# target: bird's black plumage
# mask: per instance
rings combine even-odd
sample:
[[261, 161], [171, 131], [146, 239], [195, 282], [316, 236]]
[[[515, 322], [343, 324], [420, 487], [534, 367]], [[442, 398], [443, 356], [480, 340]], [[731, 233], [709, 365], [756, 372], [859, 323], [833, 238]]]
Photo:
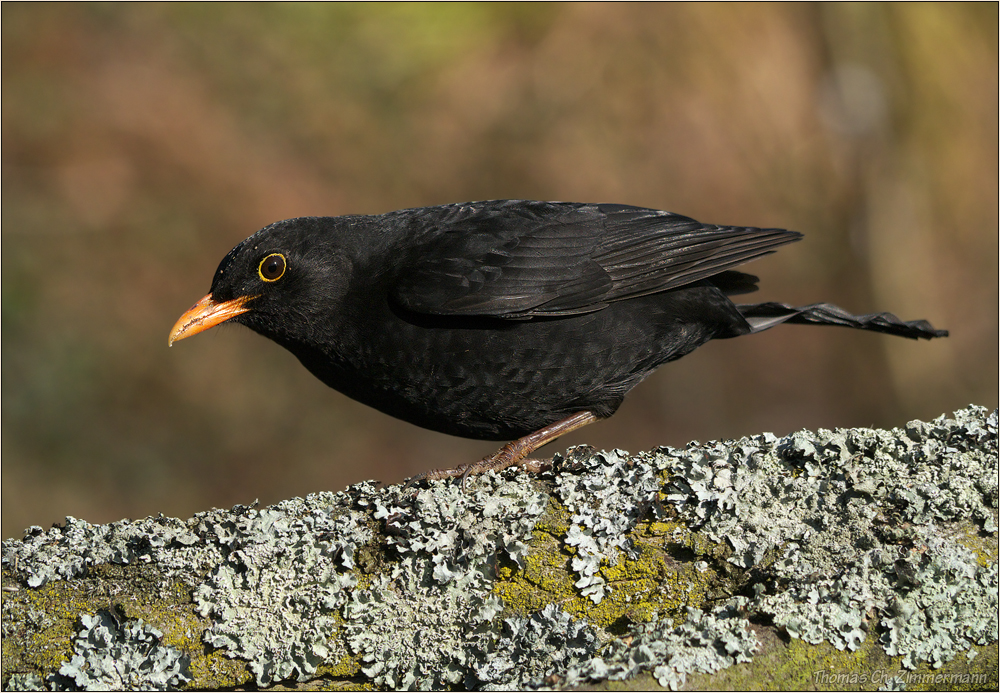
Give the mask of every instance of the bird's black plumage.
[[854, 316], [826, 303], [800, 308], [774, 303], [736, 306], [728, 296], [755, 290], [756, 278], [731, 269], [802, 237], [798, 233], [777, 229], [707, 225], [677, 214], [623, 205], [514, 201], [476, 202], [397, 211], [377, 216], [307, 217], [272, 223], [235, 247], [219, 265], [209, 295], [177, 323], [171, 342], [231, 318], [288, 348], [321, 381], [355, 399], [411, 423], [449, 434], [489, 440], [519, 438], [582, 410], [601, 418], [612, 415], [631, 388], [663, 363], [681, 357], [711, 339], [740, 336], [784, 322], [836, 324], [917, 338], [944, 336], [924, 321], [904, 322], [889, 314]]

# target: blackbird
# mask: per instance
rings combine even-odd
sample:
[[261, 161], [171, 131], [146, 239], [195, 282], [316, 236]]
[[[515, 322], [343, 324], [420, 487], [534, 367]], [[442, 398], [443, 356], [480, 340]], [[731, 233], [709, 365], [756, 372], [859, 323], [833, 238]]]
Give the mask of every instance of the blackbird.
[[515, 440], [477, 463], [423, 473], [416, 478], [460, 477], [521, 462], [530, 452], [565, 433], [614, 414], [627, 392], [662, 364], [680, 358], [710, 340], [756, 333], [782, 323], [837, 325], [925, 340], [948, 335], [923, 320], [904, 322], [888, 312], [856, 316], [826, 302], [797, 308], [783, 303], [735, 304], [728, 297], [756, 290], [757, 277], [730, 269], [803, 237], [783, 229], [710, 225], [677, 214], [627, 205], [500, 200], [400, 210], [381, 215], [295, 218], [270, 224], [237, 245], [220, 263], [208, 294], [182, 315], [169, 334], [169, 344], [232, 319], [288, 348], [318, 379], [349, 397], [410, 423], [456, 436], [490, 440]]

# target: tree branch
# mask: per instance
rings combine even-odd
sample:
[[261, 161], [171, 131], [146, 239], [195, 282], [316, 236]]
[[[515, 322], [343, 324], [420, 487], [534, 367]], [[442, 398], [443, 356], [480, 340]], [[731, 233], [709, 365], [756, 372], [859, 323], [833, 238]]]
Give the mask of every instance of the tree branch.
[[3, 682], [6, 689], [175, 688], [219, 689], [240, 686], [422, 688], [526, 688], [643, 677], [667, 687], [840, 688], [854, 684], [997, 687], [997, 413], [974, 406], [928, 423], [912, 422], [896, 430], [824, 430], [659, 449], [636, 455], [576, 448], [554, 458], [552, 470], [532, 476], [515, 469], [470, 478], [464, 494], [452, 480], [406, 489], [363, 482], [338, 493], [319, 493], [260, 509], [244, 506], [201, 513], [186, 521], [162, 516], [95, 526], [73, 518], [47, 531], [32, 526], [22, 540], [3, 543]]

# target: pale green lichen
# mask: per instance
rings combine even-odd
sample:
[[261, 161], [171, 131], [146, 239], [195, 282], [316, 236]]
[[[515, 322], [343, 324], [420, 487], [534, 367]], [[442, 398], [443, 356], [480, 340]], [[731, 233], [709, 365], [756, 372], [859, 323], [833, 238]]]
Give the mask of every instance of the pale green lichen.
[[511, 617], [504, 619], [501, 630], [489, 644], [489, 649], [478, 651], [472, 667], [481, 690], [514, 690], [544, 682], [553, 676], [560, 677], [569, 669], [591, 659], [597, 653], [602, 642], [600, 631], [587, 622], [574, 619], [558, 605], [550, 604], [527, 617]]
[[753, 632], [748, 629], [746, 620], [728, 608], [722, 608], [708, 614], [696, 609], [689, 609], [687, 619], [678, 626], [656, 620], [634, 626], [625, 638], [615, 639], [600, 651], [598, 656], [570, 668], [564, 673], [565, 685], [575, 685], [589, 681], [620, 680], [631, 678], [644, 671], [650, 671], [661, 686], [676, 690], [684, 685], [687, 675], [691, 673], [713, 673], [737, 663], [750, 661], [759, 644]]
[[[930, 423], [910, 422], [904, 431], [867, 430], [800, 432], [780, 440], [766, 434], [727, 445], [715, 444], [679, 451], [661, 449], [660, 453], [676, 460], [668, 499], [713, 539], [724, 540], [733, 546], [732, 564], [762, 572], [755, 584], [755, 599], [741, 601], [743, 606], [769, 617], [790, 634], [812, 643], [828, 641], [839, 648], [856, 649], [870, 632], [869, 613], [885, 613], [883, 642], [892, 654], [904, 654], [906, 666], [928, 659], [941, 664], [970, 643], [997, 640], [996, 562], [984, 566], [978, 556], [939, 530], [929, 530], [936, 523], [974, 518], [986, 533], [994, 533], [997, 496], [996, 414], [974, 407]], [[907, 597], [919, 585], [919, 598]], [[777, 560], [764, 560], [777, 551]]]
[[339, 507], [342, 499], [330, 494], [289, 501], [259, 512], [249, 508], [232, 527], [217, 533], [231, 549], [223, 562], [214, 569], [209, 579], [195, 590], [194, 599], [200, 614], [214, 619], [204, 636], [205, 642], [224, 651], [229, 656], [247, 660], [259, 686], [291, 678], [306, 680], [329, 658], [340, 659], [347, 654], [339, 640], [331, 638], [339, 624], [338, 612], [359, 580], [351, 571], [355, 549], [373, 538], [364, 515]]
[[502, 610], [502, 602], [492, 594], [498, 552], [516, 565], [524, 563], [532, 528], [545, 509], [547, 496], [528, 484], [507, 482], [490, 473], [477, 479], [464, 494], [456, 484], [438, 483], [404, 498], [398, 489], [368, 502], [376, 508], [375, 517], [386, 521], [389, 548], [398, 554], [398, 560], [366, 589], [355, 591], [343, 610], [345, 636], [351, 650], [362, 657], [362, 670], [380, 687], [396, 688], [462, 686], [485, 654], [493, 650], [496, 637], [491, 624]]
[[914, 552], [897, 566], [901, 585], [880, 622], [885, 629], [880, 640], [889, 655], [903, 655], [902, 665], [913, 670], [919, 662], [926, 661], [937, 669], [957, 654], [968, 649], [970, 642], [983, 645], [997, 640], [998, 584], [997, 564], [981, 568], [971, 551], [926, 533], [923, 539], [927, 550]]
[[56, 526], [47, 531], [38, 526], [28, 527], [21, 542], [4, 541], [2, 564], [30, 587], [38, 587], [55, 580], [66, 580], [85, 575], [91, 567], [104, 564], [127, 565], [137, 563], [155, 563], [161, 570], [176, 576], [195, 580], [222, 557], [217, 544], [204, 541], [199, 521], [224, 511], [210, 511], [185, 522], [178, 519], [159, 516], [136, 521], [124, 520], [104, 525], [96, 525], [68, 516], [63, 526]]

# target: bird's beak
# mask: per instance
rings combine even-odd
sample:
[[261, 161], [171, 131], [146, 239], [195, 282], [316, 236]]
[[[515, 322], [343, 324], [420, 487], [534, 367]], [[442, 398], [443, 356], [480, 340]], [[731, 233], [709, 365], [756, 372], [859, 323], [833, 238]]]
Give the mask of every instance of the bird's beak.
[[216, 302], [212, 299], [212, 294], [208, 294], [183, 314], [173, 327], [169, 335], [168, 346], [172, 346], [175, 341], [197, 334], [250, 310], [246, 304], [254, 298], [253, 296], [243, 296], [228, 301]]

